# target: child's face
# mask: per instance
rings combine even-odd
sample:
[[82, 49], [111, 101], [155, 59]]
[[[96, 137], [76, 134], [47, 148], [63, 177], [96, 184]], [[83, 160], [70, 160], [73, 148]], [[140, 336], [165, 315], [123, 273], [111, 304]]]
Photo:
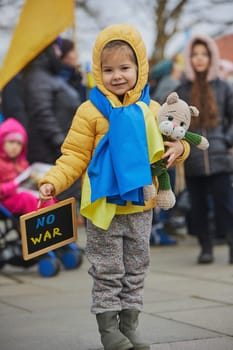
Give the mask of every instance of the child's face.
[[5, 152], [9, 158], [13, 159], [20, 155], [21, 152], [23, 147], [22, 143], [18, 141], [11, 141], [7, 140], [9, 141], [4, 141], [3, 146], [3, 148]]
[[193, 47], [191, 55], [191, 62], [194, 70], [198, 73], [202, 73], [208, 70], [210, 59], [206, 46], [202, 44], [197, 44], [193, 46]]
[[103, 83], [106, 89], [118, 96], [122, 96], [128, 91], [134, 88], [136, 84], [137, 80], [137, 66], [134, 57], [133, 52], [131, 48], [125, 45], [121, 46], [117, 46], [110, 48], [106, 48], [103, 50], [101, 59], [102, 77]]

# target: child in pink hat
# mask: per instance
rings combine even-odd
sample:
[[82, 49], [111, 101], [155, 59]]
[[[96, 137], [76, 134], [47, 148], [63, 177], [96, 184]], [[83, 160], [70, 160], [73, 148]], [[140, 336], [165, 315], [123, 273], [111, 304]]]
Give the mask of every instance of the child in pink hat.
[[37, 209], [38, 205], [38, 197], [30, 191], [19, 191], [19, 183], [17, 180], [18, 176], [30, 166], [26, 158], [27, 144], [28, 140], [26, 131], [22, 125], [15, 118], [7, 118], [0, 126], [0, 199], [0, 203], [13, 214], [20, 215], [28, 213]]

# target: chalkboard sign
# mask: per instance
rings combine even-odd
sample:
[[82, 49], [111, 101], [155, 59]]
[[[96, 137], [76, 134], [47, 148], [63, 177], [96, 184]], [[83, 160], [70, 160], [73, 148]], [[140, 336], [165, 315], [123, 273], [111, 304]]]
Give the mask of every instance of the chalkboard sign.
[[77, 220], [75, 198], [72, 197], [59, 202], [55, 204], [28, 214], [20, 216], [20, 227], [22, 239], [23, 256], [24, 260], [28, 260], [52, 250], [60, 247], [77, 240]]

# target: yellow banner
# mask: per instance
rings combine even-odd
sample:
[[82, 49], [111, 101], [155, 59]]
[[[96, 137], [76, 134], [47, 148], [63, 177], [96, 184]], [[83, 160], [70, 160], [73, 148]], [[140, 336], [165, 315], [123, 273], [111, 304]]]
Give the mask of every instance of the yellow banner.
[[68, 28], [75, 24], [75, 7], [74, 0], [26, 0], [24, 4], [17, 24], [13, 33], [10, 45], [0, 70], [0, 90], [23, 68], [45, 48], [56, 39], [56, 37]]

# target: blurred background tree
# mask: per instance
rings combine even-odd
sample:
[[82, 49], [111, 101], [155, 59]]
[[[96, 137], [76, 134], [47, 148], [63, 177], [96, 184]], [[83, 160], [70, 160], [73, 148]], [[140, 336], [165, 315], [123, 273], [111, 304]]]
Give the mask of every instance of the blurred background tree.
[[[232, 6], [232, 0], [211, 0], [203, 1], [181, 0], [177, 1], [165, 0], [155, 0], [154, 9], [154, 17], [156, 32], [156, 36], [154, 42], [152, 55], [150, 58], [151, 65], [165, 58], [165, 52], [170, 40], [178, 33], [182, 32], [188, 36], [191, 28], [192, 28], [203, 23], [212, 27], [211, 34], [214, 38], [215, 37], [225, 34], [233, 24], [232, 15], [229, 21], [222, 13], [217, 11], [228, 5], [228, 4]], [[211, 9], [216, 9], [216, 15], [213, 17]]]
[[[182, 51], [186, 41], [190, 35], [198, 31], [210, 35], [215, 38], [224, 34], [228, 34], [233, 33], [233, 0], [126, 0], [98, 0], [75, 0], [76, 12], [77, 41], [80, 63], [84, 64], [88, 61], [91, 61], [91, 52], [93, 43], [98, 32], [108, 25], [114, 23], [127, 22], [136, 26], [141, 32], [147, 46], [149, 58], [152, 64]], [[15, 25], [24, 0], [0, 0], [0, 23], [1, 35], [0, 60], [2, 60], [12, 31]]]

